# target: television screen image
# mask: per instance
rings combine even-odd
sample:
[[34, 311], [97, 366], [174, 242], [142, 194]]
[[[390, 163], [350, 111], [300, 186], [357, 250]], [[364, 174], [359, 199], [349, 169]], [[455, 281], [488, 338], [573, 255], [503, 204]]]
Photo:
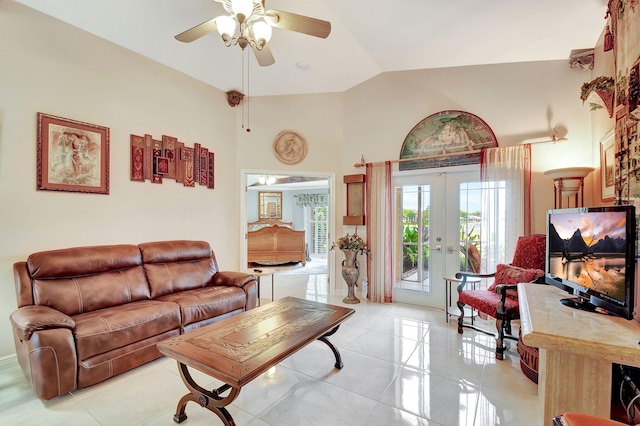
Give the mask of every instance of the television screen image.
[[633, 314], [633, 297], [635, 282], [635, 209], [631, 206], [613, 206], [609, 207], [582, 208], [550, 210], [547, 215], [547, 282], [571, 292], [578, 297], [571, 305], [568, 300], [562, 302], [581, 309], [594, 310], [617, 314], [630, 319]]
[[597, 291], [617, 300], [624, 301], [625, 291], [626, 235], [626, 214], [622, 212], [602, 212], [588, 214], [578, 213], [556, 214], [550, 220], [549, 236], [550, 240], [549, 272], [554, 275], [574, 282], [580, 285]]

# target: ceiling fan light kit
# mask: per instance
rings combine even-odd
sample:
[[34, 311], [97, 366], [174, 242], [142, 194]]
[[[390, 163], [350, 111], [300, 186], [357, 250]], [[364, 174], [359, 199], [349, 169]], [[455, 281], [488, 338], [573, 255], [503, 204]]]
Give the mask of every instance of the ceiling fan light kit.
[[231, 0], [231, 9], [238, 19], [239, 23], [243, 23], [246, 18], [250, 16], [253, 12], [254, 6], [254, 0]]
[[331, 23], [327, 21], [277, 10], [265, 10], [265, 0], [214, 0], [222, 4], [228, 15], [222, 15], [204, 22], [175, 36], [177, 40], [188, 43], [198, 39], [217, 30], [226, 46], [238, 45], [243, 51], [247, 46], [251, 46], [260, 66], [268, 66], [276, 62], [267, 45], [271, 37], [273, 27], [301, 33], [325, 39], [331, 32]]
[[[220, 3], [228, 14], [215, 17], [191, 28], [175, 36], [176, 40], [187, 43], [194, 41], [217, 30], [226, 46], [238, 45], [243, 51], [249, 45], [259, 65], [265, 67], [274, 64], [275, 60], [267, 44], [271, 38], [272, 32], [272, 27], [293, 31], [321, 38], [327, 38], [331, 31], [331, 23], [327, 21], [277, 10], [265, 10], [265, 0], [214, 0]], [[230, 106], [235, 107], [242, 101], [243, 93], [231, 90], [227, 95], [227, 100]], [[243, 54], [242, 90], [244, 93], [245, 71], [245, 63]], [[249, 77], [249, 68], [247, 60], [246, 73], [247, 86], [246, 95], [249, 99], [248, 83]], [[247, 116], [247, 123], [249, 115], [249, 106], [246, 102]], [[242, 114], [242, 126], [244, 129], [244, 107]], [[250, 132], [249, 124], [245, 131]]]

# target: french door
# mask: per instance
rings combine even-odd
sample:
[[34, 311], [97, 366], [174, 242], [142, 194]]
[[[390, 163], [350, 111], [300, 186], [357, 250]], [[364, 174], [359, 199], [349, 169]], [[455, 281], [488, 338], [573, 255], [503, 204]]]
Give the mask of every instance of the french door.
[[481, 189], [478, 166], [466, 166], [434, 172], [417, 171], [396, 173], [393, 178], [394, 196], [394, 282], [393, 297], [394, 301], [421, 305], [440, 309], [444, 308], [445, 290], [443, 275], [454, 273], [466, 267], [466, 248], [468, 244], [480, 239]]

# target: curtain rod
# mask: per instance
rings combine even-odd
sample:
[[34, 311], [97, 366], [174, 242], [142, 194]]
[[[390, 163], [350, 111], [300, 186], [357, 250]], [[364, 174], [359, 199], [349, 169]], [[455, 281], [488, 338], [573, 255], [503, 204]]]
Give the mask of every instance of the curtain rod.
[[[471, 151], [467, 151], [463, 153], [440, 154], [431, 156], [426, 156], [411, 158], [400, 159], [392, 160], [387, 160], [393, 163], [398, 163], [408, 161], [414, 161], [421, 160], [438, 158], [447, 157], [458, 155], [472, 154], [476, 154], [481, 152], [481, 150], [473, 150]], [[353, 167], [364, 167], [368, 164], [373, 164], [371, 163], [366, 163], [362, 155], [360, 163], [355, 163]]]

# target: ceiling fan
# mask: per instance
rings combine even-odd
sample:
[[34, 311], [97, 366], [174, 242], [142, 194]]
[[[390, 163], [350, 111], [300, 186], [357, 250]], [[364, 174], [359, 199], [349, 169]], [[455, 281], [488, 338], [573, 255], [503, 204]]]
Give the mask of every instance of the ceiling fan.
[[189, 43], [217, 30], [226, 46], [238, 45], [244, 50], [248, 44], [252, 49], [260, 66], [268, 66], [274, 64], [275, 60], [267, 44], [270, 39], [273, 27], [297, 32], [325, 39], [331, 32], [331, 22], [278, 10], [265, 10], [265, 0], [214, 0], [222, 4], [228, 15], [222, 15], [204, 22], [175, 36], [178, 41]]

